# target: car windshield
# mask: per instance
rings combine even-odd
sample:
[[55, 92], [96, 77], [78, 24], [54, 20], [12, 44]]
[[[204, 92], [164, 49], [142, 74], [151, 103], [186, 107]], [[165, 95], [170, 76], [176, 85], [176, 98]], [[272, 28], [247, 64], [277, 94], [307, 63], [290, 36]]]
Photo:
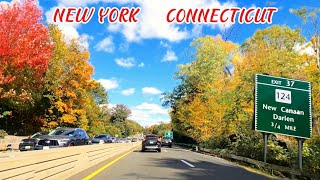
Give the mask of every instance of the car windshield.
[[157, 140], [157, 137], [155, 136], [147, 136], [146, 139], [149, 140]]
[[47, 133], [43, 133], [45, 132], [41, 133], [39, 132], [34, 134], [29, 138], [37, 138], [43, 135], [49, 134]]
[[74, 130], [63, 129], [59, 129], [58, 130], [54, 130], [48, 134], [51, 135], [65, 135], [63, 136], [73, 135], [74, 134]]
[[99, 139], [100, 139], [108, 137], [105, 135], [97, 135], [93, 137]]

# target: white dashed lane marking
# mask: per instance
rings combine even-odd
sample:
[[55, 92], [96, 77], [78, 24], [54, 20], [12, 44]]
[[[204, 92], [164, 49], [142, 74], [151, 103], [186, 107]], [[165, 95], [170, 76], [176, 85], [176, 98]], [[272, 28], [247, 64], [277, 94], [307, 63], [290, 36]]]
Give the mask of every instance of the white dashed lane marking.
[[193, 168], [194, 166], [195, 168], [195, 166], [191, 164], [184, 160], [181, 160], [182, 162]]

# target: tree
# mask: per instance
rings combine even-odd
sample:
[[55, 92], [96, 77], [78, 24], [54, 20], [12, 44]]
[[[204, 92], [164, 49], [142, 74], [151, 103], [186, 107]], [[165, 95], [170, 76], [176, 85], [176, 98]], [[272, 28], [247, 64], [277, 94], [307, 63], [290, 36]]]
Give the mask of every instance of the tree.
[[222, 127], [223, 118], [226, 107], [222, 101], [230, 80], [230, 73], [225, 73], [226, 66], [230, 64], [233, 59], [239, 56], [238, 47], [237, 45], [230, 42], [224, 42], [220, 36], [214, 37], [207, 36], [207, 37], [197, 39], [190, 44], [195, 48], [196, 55], [193, 57], [197, 58], [189, 64], [179, 66], [179, 70], [176, 74], [176, 79], [180, 80], [181, 83], [170, 93], [165, 94], [164, 105], [171, 105], [172, 109], [171, 116], [174, 129], [178, 132], [185, 133], [181, 136], [190, 136], [197, 141], [200, 142], [208, 140], [213, 135], [213, 131], [217, 136], [222, 134], [221, 126]]
[[121, 123], [125, 122], [125, 121], [129, 116], [131, 114], [131, 110], [126, 106], [122, 104], [117, 104], [116, 106], [111, 109], [111, 122], [115, 124]]
[[[320, 87], [320, 70], [319, 72], [320, 66], [320, 40], [319, 27], [320, 19], [319, 15], [320, 15], [320, 8], [301, 7], [300, 9], [290, 9], [290, 12], [293, 13], [302, 19], [303, 25], [301, 29], [307, 32], [309, 37], [309, 43], [302, 48], [306, 48], [311, 47], [314, 51], [314, 60], [308, 61], [309, 65], [307, 68], [307, 75], [308, 79], [312, 84], [312, 99], [316, 100], [320, 98], [320, 93], [318, 90]], [[320, 136], [320, 105], [317, 101], [313, 101], [313, 111], [314, 131], [315, 135]]]
[[0, 3], [0, 61], [1, 65], [0, 70], [0, 116], [5, 119], [1, 121], [1, 127], [9, 129], [8, 133], [13, 133], [18, 130], [24, 131], [27, 124], [32, 129], [32, 125], [40, 126], [43, 122], [41, 117], [37, 116], [37, 107], [42, 95], [43, 87], [43, 76], [48, 67], [48, 61], [51, 55], [51, 46], [48, 28], [42, 23], [41, 12], [38, 8], [34, 0], [27, 0], [23, 1], [14, 1], [10, 3]]
[[50, 106], [48, 108], [46, 112], [46, 128], [51, 129], [60, 126], [80, 127], [92, 133], [103, 132], [105, 131], [105, 124], [109, 122], [109, 117], [102, 108], [98, 107], [100, 103], [108, 104], [107, 93], [102, 86], [102, 85], [91, 78], [94, 70], [92, 66], [88, 62], [90, 55], [88, 51], [80, 45], [76, 38], [66, 43], [64, 36], [57, 26], [53, 25], [49, 25], [50, 32], [53, 43], [53, 54], [49, 62], [49, 67], [45, 77], [46, 83], [46, 93], [44, 96], [44, 101], [49, 101]]

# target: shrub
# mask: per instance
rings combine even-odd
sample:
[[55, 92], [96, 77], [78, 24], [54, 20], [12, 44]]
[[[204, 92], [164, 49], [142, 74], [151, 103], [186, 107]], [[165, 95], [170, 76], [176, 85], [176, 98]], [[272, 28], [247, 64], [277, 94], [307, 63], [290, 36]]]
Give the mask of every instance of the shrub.
[[308, 173], [310, 173], [315, 175], [318, 177], [320, 177], [320, 137], [317, 137], [313, 138], [309, 141], [306, 142], [302, 145], [304, 146], [303, 151], [304, 149], [303, 156], [304, 156], [303, 159], [304, 170]]
[[1, 129], [0, 130], [0, 138], [2, 139], [6, 136], [8, 135], [6, 131]]
[[259, 133], [252, 132], [248, 131], [250, 132], [242, 132], [238, 134], [236, 138], [236, 142], [231, 143], [230, 147], [233, 153], [237, 155], [254, 159], [259, 160], [263, 160], [263, 139], [261, 134]]
[[205, 147], [203, 148], [214, 149], [224, 149], [229, 148], [230, 144], [230, 139], [229, 141], [228, 137], [220, 136], [216, 137], [213, 137], [209, 140], [201, 143], [200, 146]]

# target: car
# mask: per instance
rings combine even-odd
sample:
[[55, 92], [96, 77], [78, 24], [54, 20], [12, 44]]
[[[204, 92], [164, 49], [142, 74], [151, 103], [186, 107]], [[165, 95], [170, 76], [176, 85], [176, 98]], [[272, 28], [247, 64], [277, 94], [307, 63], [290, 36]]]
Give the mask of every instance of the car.
[[19, 150], [22, 151], [34, 150], [35, 147], [40, 139], [38, 138], [43, 135], [47, 135], [49, 133], [47, 132], [38, 132], [34, 134], [28, 138], [24, 139], [22, 139], [19, 145]]
[[121, 138], [116, 141], [118, 143], [126, 143], [127, 139], [125, 138]]
[[141, 151], [143, 152], [147, 150], [155, 150], [159, 152], [161, 152], [161, 141], [159, 136], [158, 135], [150, 134], [148, 136], [147, 134], [142, 142], [142, 147]]
[[114, 137], [109, 137], [107, 140], [108, 143], [115, 143], [117, 139]]
[[99, 135], [95, 135], [93, 138], [92, 140], [91, 138], [91, 143], [94, 144], [100, 144], [107, 143], [109, 138], [110, 138], [110, 135], [106, 134], [97, 134]]
[[162, 140], [161, 146], [168, 146], [170, 149], [172, 146], [172, 140], [169, 138], [164, 137]]
[[85, 131], [83, 129], [79, 128], [61, 128], [59, 127], [54, 130], [47, 135], [40, 136], [39, 139], [38, 143], [35, 147], [35, 149], [45, 149], [61, 147], [76, 146], [89, 144], [89, 137]]
[[132, 138], [131, 142], [137, 142], [139, 140], [136, 138]]
[[126, 141], [124, 142], [128, 143], [131, 142], [131, 138], [126, 138]]

